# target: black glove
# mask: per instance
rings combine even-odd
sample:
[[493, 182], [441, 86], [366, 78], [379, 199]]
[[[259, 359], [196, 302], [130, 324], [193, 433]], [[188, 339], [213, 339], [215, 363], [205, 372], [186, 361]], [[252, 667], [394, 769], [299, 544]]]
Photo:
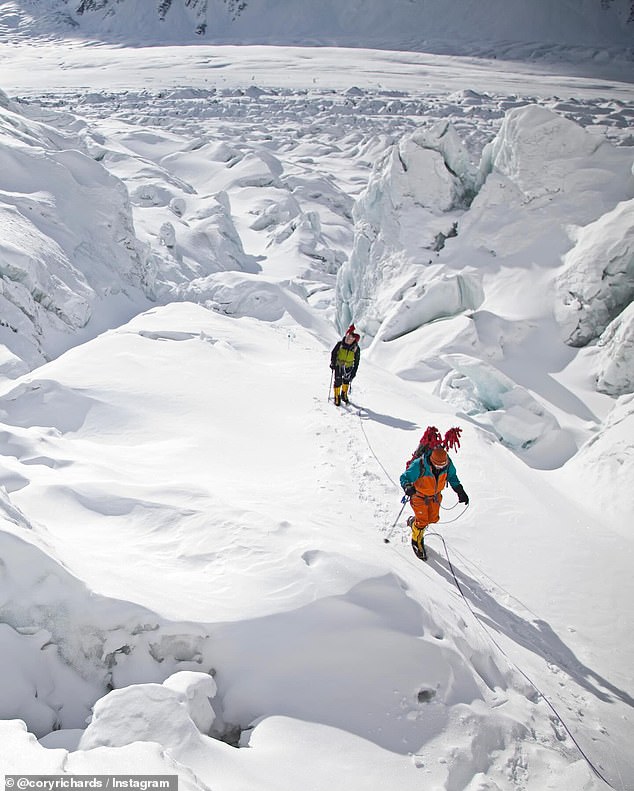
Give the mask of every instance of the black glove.
[[454, 489], [455, 493], [457, 494], [459, 503], [469, 504], [469, 498], [463, 487], [460, 485]]
[[410, 497], [414, 496], [416, 494], [416, 490], [414, 485], [410, 483], [403, 487], [405, 494]]
[[331, 364], [330, 367], [330, 369], [334, 371], [336, 366], [333, 364]]

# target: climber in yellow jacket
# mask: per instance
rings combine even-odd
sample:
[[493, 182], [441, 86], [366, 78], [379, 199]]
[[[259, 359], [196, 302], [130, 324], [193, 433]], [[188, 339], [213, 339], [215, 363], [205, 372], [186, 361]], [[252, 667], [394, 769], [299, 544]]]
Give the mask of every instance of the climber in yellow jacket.
[[356, 332], [354, 324], [351, 324], [342, 339], [332, 348], [330, 367], [334, 374], [334, 406], [340, 406], [341, 402], [349, 403], [348, 393], [351, 382], [356, 375], [360, 359], [360, 350], [358, 344], [361, 336]]

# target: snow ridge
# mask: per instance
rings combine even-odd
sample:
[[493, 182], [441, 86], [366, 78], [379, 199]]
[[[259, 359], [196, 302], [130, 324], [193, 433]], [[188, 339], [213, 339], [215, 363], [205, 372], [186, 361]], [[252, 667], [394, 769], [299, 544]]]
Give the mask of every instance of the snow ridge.
[[561, 46], [570, 48], [566, 54], [580, 60], [590, 57], [605, 58], [608, 53], [631, 54], [631, 30], [634, 23], [634, 8], [630, 0], [586, 0], [554, 4], [544, 0], [535, 0], [529, 10], [523, 0], [495, 0], [476, 4], [456, 0], [364, 0], [363, 4], [343, 5], [332, 0], [326, 0], [318, 6], [309, 1], [280, 3], [269, 0], [162, 0], [153, 4], [140, 0], [52, 0], [12, 0], [0, 16], [0, 29], [9, 34], [77, 33], [100, 38], [152, 43], [206, 41], [219, 43], [282, 44], [374, 47], [515, 58], [528, 57], [566, 57]]

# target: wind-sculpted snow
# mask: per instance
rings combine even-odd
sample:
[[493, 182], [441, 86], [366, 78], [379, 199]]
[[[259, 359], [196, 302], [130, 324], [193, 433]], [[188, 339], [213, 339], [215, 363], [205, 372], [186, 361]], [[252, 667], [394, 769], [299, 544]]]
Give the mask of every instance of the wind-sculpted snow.
[[[19, 767], [7, 745], [32, 765], [70, 772], [160, 771], [178, 774], [187, 789], [195, 776], [199, 787], [235, 785], [306, 788], [315, 777], [328, 788], [354, 765], [356, 787], [377, 791], [398, 780], [399, 788], [416, 790], [427, 773], [439, 787], [457, 787], [471, 776], [496, 778], [498, 788], [540, 791], [555, 768], [570, 788], [596, 787], [532, 688], [485, 639], [459, 599], [439, 545], [433, 544], [430, 568], [409, 559], [409, 547], [381, 541], [400, 496], [376, 462], [364, 436], [376, 446], [385, 469], [397, 474], [420, 432], [416, 414], [442, 424], [455, 420], [441, 401], [419, 393], [412, 399], [408, 384], [366, 362], [359, 397], [368, 405], [363, 431], [358, 417], [339, 415], [317, 393], [327, 381], [328, 350], [293, 319], [277, 323], [225, 316], [190, 303], [156, 308], [49, 363], [44, 381], [36, 371], [1, 398], [3, 470], [18, 508], [0, 531], [4, 678], [10, 678], [16, 694], [2, 697], [4, 718], [24, 718], [43, 741], [37, 745], [17, 722], [0, 722], [3, 767]], [[454, 573], [497, 629], [538, 655], [541, 649], [557, 664], [557, 637], [498, 602], [468, 573], [470, 566], [454, 556]], [[473, 488], [487, 447], [500, 485], [521, 501], [514, 519], [531, 501], [505, 469], [508, 451], [474, 426], [462, 420], [465, 450], [455, 459], [476, 503], [482, 495]], [[478, 390], [490, 407], [508, 395], [500, 375]], [[541, 535], [557, 534], [553, 515]], [[483, 502], [483, 521], [492, 526], [492, 513]], [[477, 529], [465, 516], [466, 536]], [[239, 273], [222, 273], [218, 278], [247, 277]]]
[[57, 729], [83, 729], [93, 703], [110, 689], [150, 678], [162, 680], [175, 671], [209, 671], [208, 636], [202, 627], [191, 624], [170, 624], [150, 611], [126, 602], [97, 596], [53, 557], [48, 541], [42, 537], [40, 525], [24, 524], [26, 518], [21, 513], [15, 521], [16, 508], [4, 494], [0, 501], [0, 547], [3, 560], [0, 578], [0, 637], [3, 647], [0, 657], [0, 674], [3, 679], [12, 678], [11, 685], [4, 685], [0, 705], [0, 719], [17, 717], [27, 721], [32, 732], [41, 737]]
[[634, 458], [632, 452], [634, 441], [634, 395], [627, 394], [616, 400], [600, 431], [588, 440], [564, 467], [561, 474], [563, 481], [575, 489], [578, 498], [593, 516], [594, 523], [605, 520], [618, 535], [629, 537], [630, 533], [629, 519], [622, 516], [634, 513], [634, 488], [630, 485], [634, 474]]

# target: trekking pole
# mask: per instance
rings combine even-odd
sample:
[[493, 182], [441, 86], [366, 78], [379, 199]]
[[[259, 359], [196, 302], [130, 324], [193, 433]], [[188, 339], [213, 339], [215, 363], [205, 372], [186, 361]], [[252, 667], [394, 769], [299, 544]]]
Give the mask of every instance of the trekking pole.
[[408, 503], [410, 498], [405, 494], [401, 500], [402, 506], [397, 516], [388, 533], [388, 537], [384, 537], [384, 543], [390, 543], [390, 538], [392, 535], [400, 517], [404, 509], [406, 504]]
[[334, 376], [334, 369], [331, 369], [331, 378], [328, 391], [328, 396], [327, 401], [329, 402], [330, 400], [330, 396], [332, 389], [333, 380]]

